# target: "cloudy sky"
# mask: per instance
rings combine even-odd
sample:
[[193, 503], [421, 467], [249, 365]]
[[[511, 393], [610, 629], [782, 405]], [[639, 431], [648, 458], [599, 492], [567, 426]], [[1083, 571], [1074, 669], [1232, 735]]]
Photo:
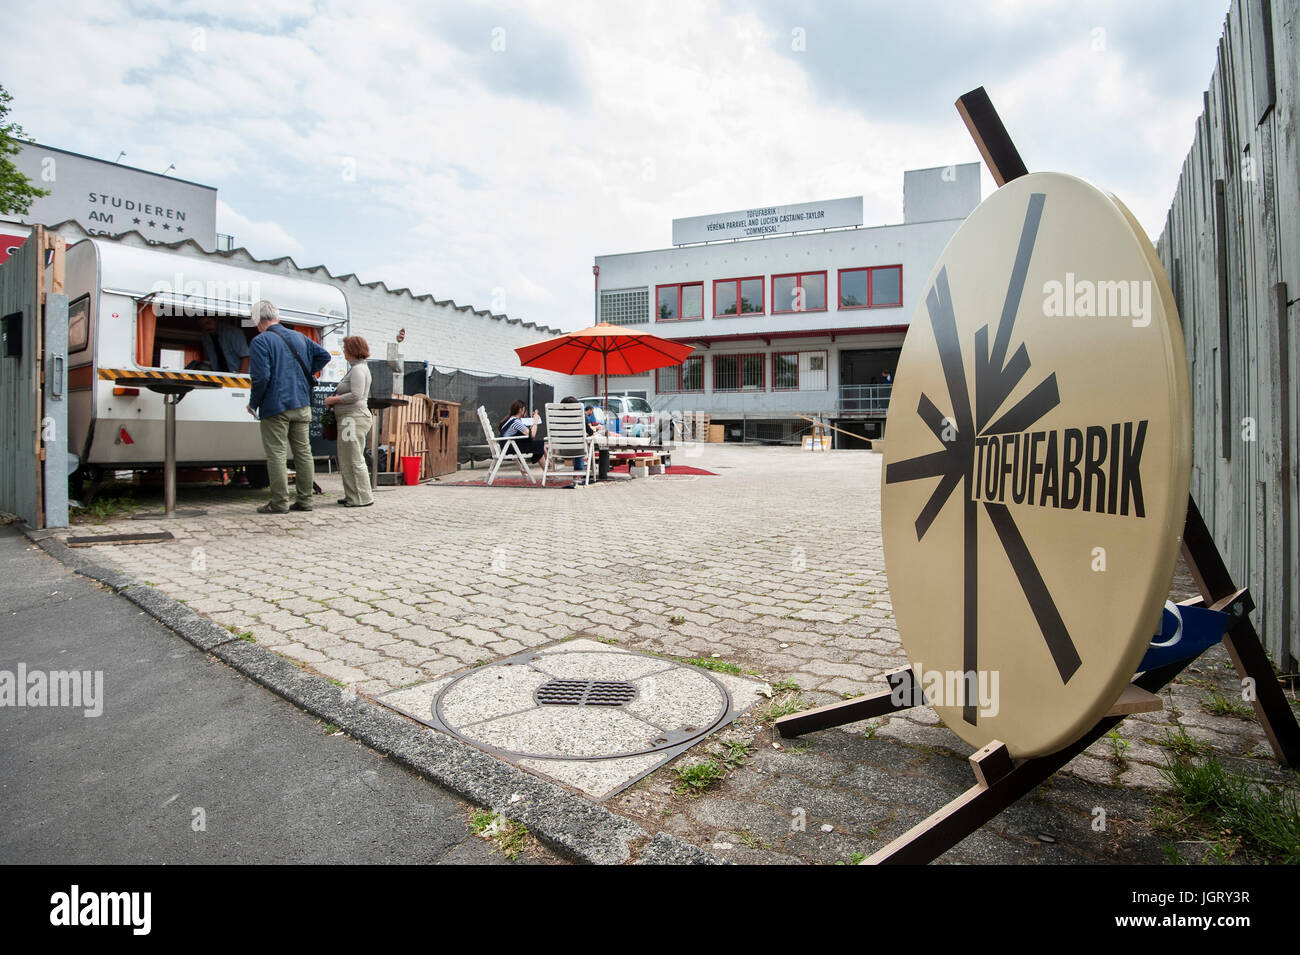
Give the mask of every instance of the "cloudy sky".
[[979, 160], [951, 103], [972, 87], [985, 85], [1031, 170], [1066, 170], [1107, 188], [1128, 203], [1154, 238], [1160, 232], [1214, 62], [1228, 0], [860, 2], [749, 0], [511, 3], [270, 0], [139, 2], [61, 0], [10, 4], [1, 83], [15, 95], [13, 116], [37, 142], [111, 160], [125, 149], [126, 163], [219, 187], [218, 227], [261, 258], [289, 254], [301, 265], [318, 265], [567, 329], [591, 324], [591, 260], [598, 254], [669, 246], [672, 217], [862, 194], [867, 225], [902, 221], [902, 170]]

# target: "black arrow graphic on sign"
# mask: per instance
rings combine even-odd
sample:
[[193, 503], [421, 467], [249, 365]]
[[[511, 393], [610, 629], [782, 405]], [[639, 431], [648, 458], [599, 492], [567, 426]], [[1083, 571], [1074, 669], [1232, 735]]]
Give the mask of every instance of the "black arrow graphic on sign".
[[[885, 473], [886, 484], [940, 477], [940, 481], [915, 520], [917, 537], [920, 541], [960, 483], [966, 483], [963, 498], [963, 665], [966, 675], [978, 672], [978, 511], [972, 488], [977, 434], [1022, 433], [1060, 403], [1055, 373], [1051, 374], [990, 425], [991, 420], [1030, 369], [1030, 358], [1023, 342], [1008, 361], [1007, 355], [1046, 198], [1042, 193], [1031, 194], [996, 336], [990, 350], [987, 324], [975, 332], [975, 397], [973, 414], [946, 268], [941, 269], [926, 299], [952, 413], [947, 419], [930, 397], [922, 392], [916, 413], [944, 447], [940, 450], [891, 464]], [[1029, 605], [1064, 685], [1082, 664], [1079, 654], [1022, 536], [1006, 505], [985, 502], [985, 509]], [[964, 681], [963, 719], [974, 726], [979, 712], [969, 679]]]

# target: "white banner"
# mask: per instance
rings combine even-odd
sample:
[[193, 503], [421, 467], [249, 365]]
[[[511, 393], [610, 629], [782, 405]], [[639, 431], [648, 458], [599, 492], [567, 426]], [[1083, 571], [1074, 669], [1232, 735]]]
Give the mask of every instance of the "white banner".
[[691, 243], [784, 234], [805, 231], [863, 225], [863, 198], [853, 197], [779, 206], [758, 207], [745, 210], [672, 220], [672, 244], [676, 246]]

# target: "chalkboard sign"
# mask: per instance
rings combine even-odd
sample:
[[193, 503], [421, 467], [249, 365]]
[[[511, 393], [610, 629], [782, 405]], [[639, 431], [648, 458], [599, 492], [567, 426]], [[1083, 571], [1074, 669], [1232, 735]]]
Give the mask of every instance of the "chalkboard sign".
[[313, 457], [337, 457], [337, 443], [333, 441], [328, 441], [323, 438], [321, 421], [325, 408], [325, 398], [333, 394], [337, 386], [338, 382], [319, 382], [313, 385], [311, 407], [310, 438]]

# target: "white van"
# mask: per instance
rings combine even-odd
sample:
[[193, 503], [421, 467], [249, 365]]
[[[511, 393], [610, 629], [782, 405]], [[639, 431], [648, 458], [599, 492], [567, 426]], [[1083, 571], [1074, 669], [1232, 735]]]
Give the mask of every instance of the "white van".
[[246, 410], [252, 380], [246, 374], [213, 372], [206, 364], [200, 320], [209, 316], [236, 323], [249, 340], [257, 330], [247, 326], [253, 302], [265, 298], [279, 306], [282, 323], [319, 341], [334, 358], [320, 376], [321, 382], [338, 381], [346, 371], [341, 339], [348, 334], [348, 304], [342, 291], [331, 285], [245, 269], [198, 257], [91, 238], [81, 240], [67, 249], [65, 287], [70, 307], [67, 366], [69, 451], [79, 459], [73, 485], [96, 484], [111, 471], [161, 468], [164, 461], [164, 398], [146, 388], [116, 384], [118, 378], [190, 371], [221, 385], [188, 393], [176, 406], [178, 467], [248, 466], [255, 485], [264, 482], [265, 458], [257, 422]]
[[609, 395], [607, 407], [602, 397], [594, 396], [581, 399], [583, 404], [594, 408], [596, 421], [613, 433], [637, 437], [658, 438], [658, 419], [649, 401], [642, 397], [623, 395]]

